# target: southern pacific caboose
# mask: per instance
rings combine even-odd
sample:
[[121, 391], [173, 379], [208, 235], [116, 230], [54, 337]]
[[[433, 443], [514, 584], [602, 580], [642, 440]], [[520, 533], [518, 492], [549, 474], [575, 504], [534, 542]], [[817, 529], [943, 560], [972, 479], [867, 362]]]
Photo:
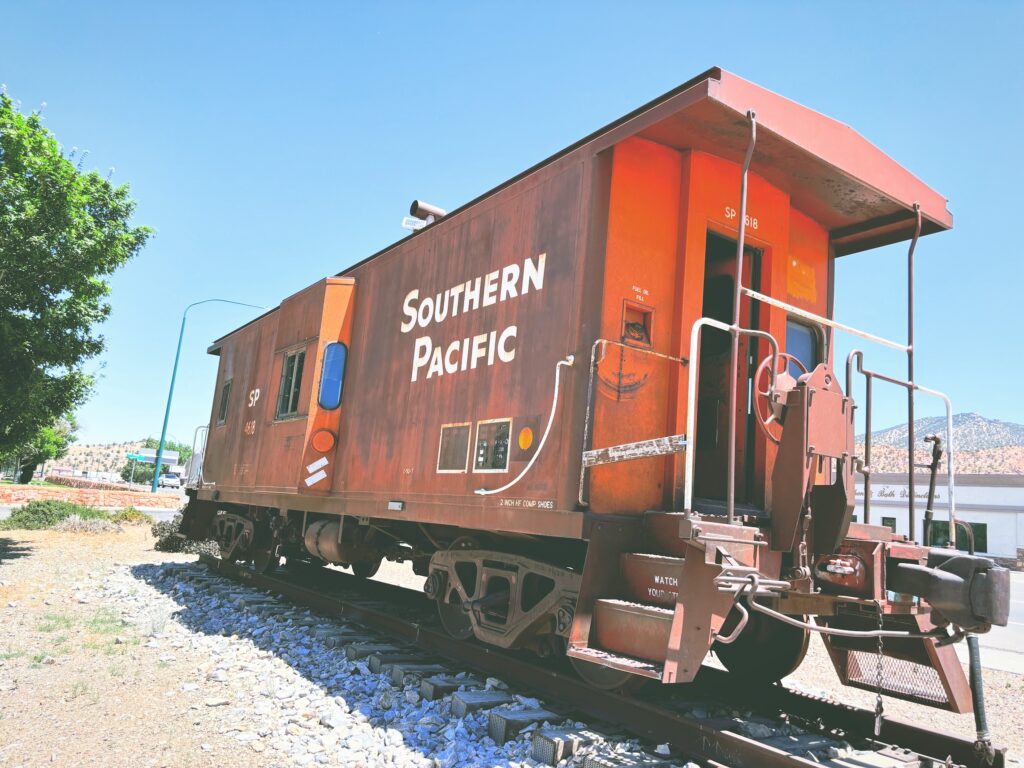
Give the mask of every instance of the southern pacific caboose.
[[917, 238], [952, 226], [944, 199], [848, 127], [726, 72], [714, 68], [449, 214], [432, 216], [423, 229], [346, 270], [283, 300], [279, 307], [213, 343], [209, 352], [221, 357], [203, 463], [192, 479], [183, 531], [218, 539], [224, 557], [276, 568], [280, 557], [350, 566], [358, 576], [372, 575], [383, 558], [412, 561], [450, 634], [498, 645], [568, 655], [585, 679], [608, 688], [649, 677], [667, 683], [691, 681], [712, 648], [731, 671], [777, 681], [801, 662], [811, 633], [821, 633], [843, 681], [962, 712], [971, 709], [970, 692], [950, 642], [1007, 622], [1008, 572], [984, 557], [917, 543], [875, 524], [853, 522], [855, 471], [870, 477], [869, 451], [855, 448], [855, 407], [850, 389], [883, 385], [935, 394], [913, 381], [913, 338], [897, 342], [861, 335], [907, 352], [910, 374], [873, 371], [869, 353], [835, 361], [835, 334], [855, 331], [833, 321], [834, 260], [881, 245], [910, 240], [910, 270]]

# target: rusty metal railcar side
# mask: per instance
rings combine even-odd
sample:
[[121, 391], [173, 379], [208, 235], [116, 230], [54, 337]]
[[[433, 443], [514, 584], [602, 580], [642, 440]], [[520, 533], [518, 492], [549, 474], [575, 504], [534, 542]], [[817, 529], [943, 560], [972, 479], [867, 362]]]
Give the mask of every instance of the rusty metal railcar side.
[[[899, 679], [888, 692], [957, 711], [970, 710], [966, 678], [945, 644], [1006, 621], [1007, 575], [990, 560], [972, 553], [950, 560], [926, 546], [852, 522], [853, 434], [852, 357], [843, 391], [834, 360], [834, 260], [842, 255], [947, 229], [953, 224], [944, 199], [846, 126], [715, 68], [335, 277], [318, 282], [210, 347], [221, 358], [217, 393], [231, 380], [228, 414], [222, 422], [216, 396], [201, 484], [191, 490], [188, 530], [198, 536], [212, 519], [227, 557], [244, 556], [272, 569], [280, 554], [343, 563], [368, 576], [384, 558], [413, 561], [451, 634], [544, 653], [565, 652], [592, 684], [611, 688], [638, 678], [690, 682], [711, 647], [738, 674], [776, 681], [800, 664], [810, 632], [824, 632], [843, 682], [863, 687], [866, 639], [899, 638], [885, 658]], [[331, 374], [326, 359], [345, 364]]]

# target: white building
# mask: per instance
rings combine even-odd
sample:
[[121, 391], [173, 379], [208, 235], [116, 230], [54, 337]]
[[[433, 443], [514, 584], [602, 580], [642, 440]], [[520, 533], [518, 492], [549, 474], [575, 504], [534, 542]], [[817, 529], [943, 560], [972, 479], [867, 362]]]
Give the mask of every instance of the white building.
[[[968, 523], [974, 532], [976, 551], [999, 560], [1003, 565], [1024, 569], [1024, 475], [987, 474], [983, 475], [957, 475], [955, 479], [956, 514], [958, 519]], [[868, 520], [864, 508], [864, 478], [857, 474], [855, 520], [890, 526], [897, 533], [909, 535], [908, 492], [907, 476], [903, 474], [879, 474], [872, 475]], [[936, 486], [934, 508], [933, 546], [948, 543], [949, 497], [945, 474], [940, 472]], [[916, 539], [921, 541], [928, 489], [928, 475], [919, 473], [915, 478], [915, 497]], [[966, 537], [962, 529], [957, 532], [957, 548], [966, 549]]]

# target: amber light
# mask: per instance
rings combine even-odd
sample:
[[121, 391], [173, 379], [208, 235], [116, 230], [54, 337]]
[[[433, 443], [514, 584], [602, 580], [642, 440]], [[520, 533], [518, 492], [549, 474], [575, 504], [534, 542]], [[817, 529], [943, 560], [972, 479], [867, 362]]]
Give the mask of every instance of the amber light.
[[314, 450], [323, 453], [330, 451], [335, 446], [335, 436], [330, 430], [319, 430], [312, 435], [311, 444]]
[[532, 446], [534, 437], [532, 429], [528, 427], [524, 427], [520, 432], [518, 436], [518, 444], [521, 450], [526, 451]]

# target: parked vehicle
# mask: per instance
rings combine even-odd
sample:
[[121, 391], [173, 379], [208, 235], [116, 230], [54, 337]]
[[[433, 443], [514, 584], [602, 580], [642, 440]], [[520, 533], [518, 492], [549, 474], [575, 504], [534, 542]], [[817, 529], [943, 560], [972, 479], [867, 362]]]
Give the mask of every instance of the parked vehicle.
[[168, 474], [161, 474], [158, 480], [158, 487], [165, 488], [173, 488], [177, 489], [181, 487], [181, 483], [180, 479], [177, 475], [166, 473]]

